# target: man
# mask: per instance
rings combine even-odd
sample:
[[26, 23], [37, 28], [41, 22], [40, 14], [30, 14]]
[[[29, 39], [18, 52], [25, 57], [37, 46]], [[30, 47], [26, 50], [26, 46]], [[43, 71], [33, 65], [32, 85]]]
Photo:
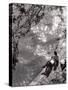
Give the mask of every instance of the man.
[[48, 77], [50, 74], [53, 68], [55, 72], [56, 68], [57, 69], [59, 63], [59, 59], [56, 51], [54, 51], [54, 56], [51, 57], [51, 60], [46, 63], [42, 68], [46, 68], [44, 73], [42, 73], [42, 75], [46, 75]]
[[57, 68], [59, 63], [59, 58], [56, 51], [54, 51], [54, 54], [53, 59], [54, 61], [53, 68], [55, 72]]

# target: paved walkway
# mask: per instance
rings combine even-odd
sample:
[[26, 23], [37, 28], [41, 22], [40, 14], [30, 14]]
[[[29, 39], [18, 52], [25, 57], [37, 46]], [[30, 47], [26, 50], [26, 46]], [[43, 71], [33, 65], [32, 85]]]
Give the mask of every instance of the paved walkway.
[[[59, 78], [59, 79], [63, 78], [59, 76], [61, 76], [61, 72], [59, 68], [59, 66], [56, 71], [53, 71], [53, 69], [48, 78], [44, 75], [41, 75], [41, 72], [42, 74], [45, 70], [46, 69], [42, 69], [42, 70], [37, 76], [29, 85], [40, 85], [44, 84], [42, 85], [49, 84], [52, 79], [60, 77]], [[57, 77], [57, 75], [58, 75], [58, 76]]]

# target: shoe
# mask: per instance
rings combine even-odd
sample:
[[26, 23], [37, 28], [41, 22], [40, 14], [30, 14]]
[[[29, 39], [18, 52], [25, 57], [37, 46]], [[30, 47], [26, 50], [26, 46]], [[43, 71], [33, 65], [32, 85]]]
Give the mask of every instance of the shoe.
[[45, 75], [45, 73], [41, 73], [41, 75]]
[[49, 75], [44, 74], [46, 73], [41, 73], [41, 75], [45, 75], [48, 79]]

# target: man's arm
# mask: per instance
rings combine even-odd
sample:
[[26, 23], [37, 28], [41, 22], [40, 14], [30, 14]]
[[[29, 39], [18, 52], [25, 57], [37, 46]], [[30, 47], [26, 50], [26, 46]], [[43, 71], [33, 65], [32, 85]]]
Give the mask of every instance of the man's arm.
[[50, 61], [46, 62], [47, 63], [43, 66], [41, 67], [44, 68], [47, 66], [48, 66], [49, 62]]
[[43, 66], [41, 67], [44, 68], [45, 68], [46, 64]]

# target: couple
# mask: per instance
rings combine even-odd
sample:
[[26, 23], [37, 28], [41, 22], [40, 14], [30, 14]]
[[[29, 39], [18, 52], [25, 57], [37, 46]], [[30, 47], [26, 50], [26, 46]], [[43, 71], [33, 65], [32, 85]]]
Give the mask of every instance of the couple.
[[52, 70], [52, 68], [55, 72], [59, 64], [59, 58], [56, 51], [54, 51], [54, 56], [51, 57], [51, 60], [46, 63], [42, 68], [46, 68], [44, 73], [42, 73], [42, 75], [46, 75], [48, 77], [50, 74]]

